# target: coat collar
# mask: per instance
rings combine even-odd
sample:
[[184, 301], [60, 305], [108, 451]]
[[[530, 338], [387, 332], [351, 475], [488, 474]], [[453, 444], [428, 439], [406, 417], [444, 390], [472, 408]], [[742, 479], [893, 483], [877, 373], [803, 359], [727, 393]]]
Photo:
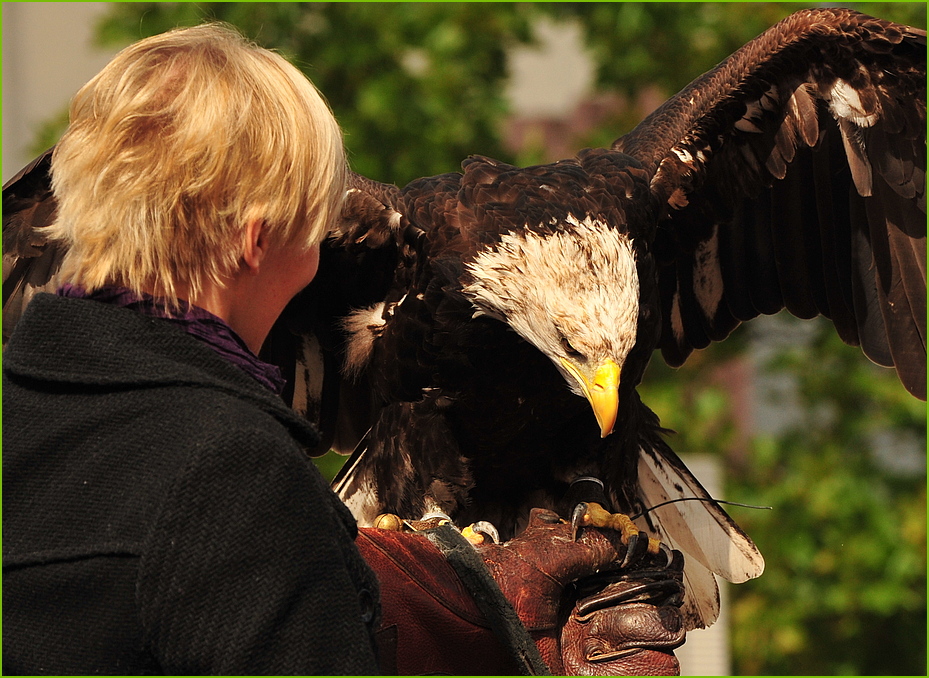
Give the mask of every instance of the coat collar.
[[237, 366], [222, 357], [205, 344], [171, 323], [124, 308], [85, 299], [61, 297], [40, 293], [33, 298], [16, 327], [3, 354], [3, 369], [8, 375], [46, 382], [53, 388], [132, 388], [166, 386], [186, 386], [217, 389], [250, 401], [282, 422], [303, 445], [312, 446], [318, 441], [318, 434], [313, 426], [286, 406], [281, 399]]

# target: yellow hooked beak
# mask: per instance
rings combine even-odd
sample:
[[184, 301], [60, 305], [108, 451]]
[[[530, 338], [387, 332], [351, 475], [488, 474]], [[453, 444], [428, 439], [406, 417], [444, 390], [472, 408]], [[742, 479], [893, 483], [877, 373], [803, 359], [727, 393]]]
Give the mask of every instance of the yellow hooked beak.
[[601, 437], [604, 438], [612, 433], [617, 417], [619, 400], [618, 391], [620, 380], [620, 367], [612, 359], [607, 359], [597, 367], [591, 378], [583, 374], [578, 366], [565, 358], [560, 358], [562, 364], [577, 380], [591, 405], [601, 430]]

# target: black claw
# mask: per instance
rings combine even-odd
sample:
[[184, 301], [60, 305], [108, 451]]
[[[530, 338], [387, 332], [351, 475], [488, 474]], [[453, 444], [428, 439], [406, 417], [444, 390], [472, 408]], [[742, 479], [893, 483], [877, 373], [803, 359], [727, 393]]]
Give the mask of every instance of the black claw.
[[621, 568], [627, 568], [633, 560], [633, 555], [636, 550], [640, 540], [637, 534], [628, 539], [626, 552], [621, 564]]
[[680, 551], [676, 550], [671, 550], [672, 558], [667, 567], [667, 569], [676, 571], [683, 572], [684, 566], [684, 559], [683, 555]]
[[580, 528], [583, 527], [582, 522], [584, 517], [588, 510], [588, 504], [584, 502], [580, 502], [573, 507], [571, 518], [571, 534], [572, 540], [576, 541], [577, 539]]
[[647, 534], [641, 531], [636, 535], [630, 537], [627, 546], [626, 553], [621, 564], [621, 568], [627, 568], [633, 563], [638, 561], [647, 553], [649, 542]]
[[491, 539], [494, 544], [499, 544], [500, 542], [499, 533], [493, 524], [487, 521], [479, 521], [472, 524], [472, 529], [475, 533], [479, 533], [485, 535]]
[[674, 556], [674, 552], [667, 545], [662, 542], [659, 542], [659, 552], [664, 555], [666, 560], [665, 563], [662, 567], [669, 568], [673, 562]]

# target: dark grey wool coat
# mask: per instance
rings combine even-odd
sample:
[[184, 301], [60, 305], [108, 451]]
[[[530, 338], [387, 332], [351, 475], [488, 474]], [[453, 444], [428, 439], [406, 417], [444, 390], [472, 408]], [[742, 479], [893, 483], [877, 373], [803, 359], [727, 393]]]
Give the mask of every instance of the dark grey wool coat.
[[92, 301], [40, 295], [28, 307], [3, 355], [3, 669], [5, 674], [143, 674], [365, 674], [377, 672], [372, 636], [377, 616], [377, 581], [354, 547], [355, 522], [307, 458], [302, 447], [315, 443], [316, 432], [250, 376], [168, 322]]

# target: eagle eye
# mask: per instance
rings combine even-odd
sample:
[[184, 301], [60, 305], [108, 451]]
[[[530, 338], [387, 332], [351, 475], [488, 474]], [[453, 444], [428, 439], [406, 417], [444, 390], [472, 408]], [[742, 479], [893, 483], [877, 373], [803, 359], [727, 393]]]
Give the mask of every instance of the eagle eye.
[[567, 355], [577, 358], [582, 356], [581, 352], [574, 348], [566, 337], [561, 337], [561, 346]]

